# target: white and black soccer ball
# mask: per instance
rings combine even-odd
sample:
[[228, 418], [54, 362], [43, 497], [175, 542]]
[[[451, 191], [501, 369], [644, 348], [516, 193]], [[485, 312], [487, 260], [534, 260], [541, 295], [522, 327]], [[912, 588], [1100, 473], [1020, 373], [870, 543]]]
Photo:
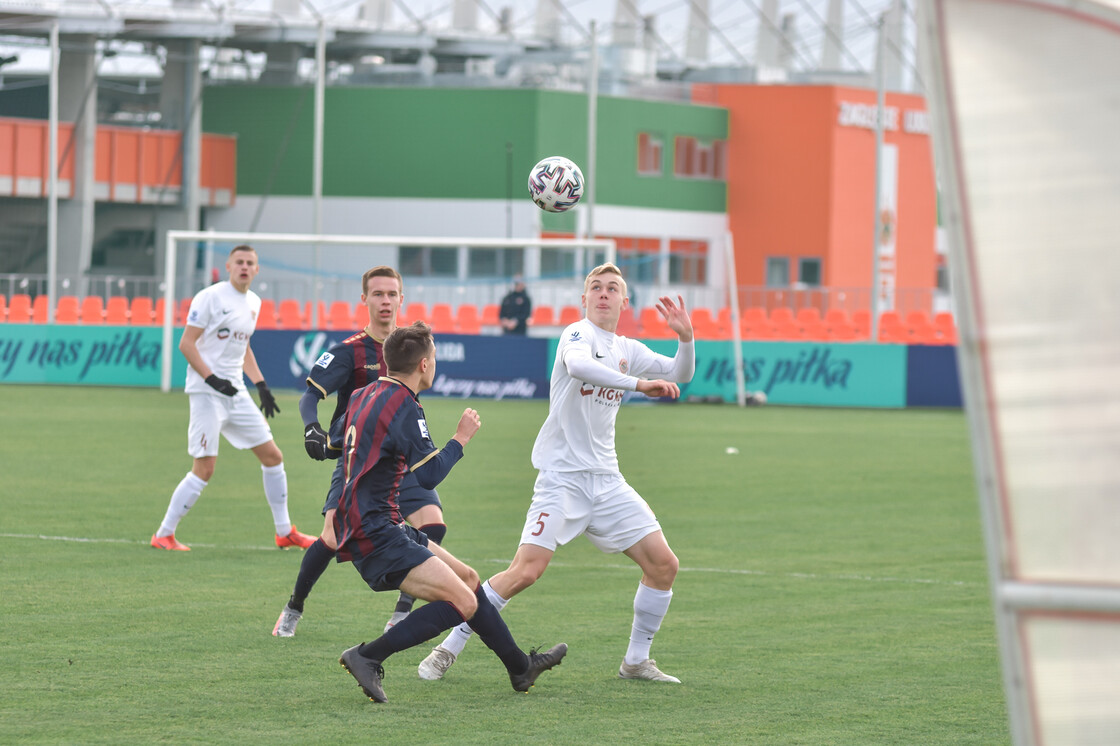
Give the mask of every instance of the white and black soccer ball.
[[550, 156], [541, 160], [531, 169], [528, 179], [528, 190], [533, 201], [543, 210], [556, 213], [567, 211], [576, 205], [583, 195], [585, 184], [583, 174], [577, 165], [569, 159], [561, 156]]

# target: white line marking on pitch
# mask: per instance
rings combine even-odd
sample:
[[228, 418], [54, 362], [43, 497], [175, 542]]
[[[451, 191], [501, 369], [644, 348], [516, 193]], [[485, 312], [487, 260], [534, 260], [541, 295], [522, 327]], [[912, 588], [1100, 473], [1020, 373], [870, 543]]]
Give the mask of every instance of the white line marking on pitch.
[[[766, 571], [717, 568], [695, 568], [681, 566], [679, 573], [706, 573], [740, 575], [750, 575], [762, 577], [783, 577], [810, 580], [841, 580], [886, 583], [896, 583], [971, 587], [983, 585], [975, 582], [911, 578], [882, 577], [854, 574], [830, 574], [789, 572], [779, 573]], [[0, 538], [71, 542], [75, 543], [148, 545], [149, 541], [122, 539], [55, 536], [32, 534], [0, 533]], [[578, 565], [553, 560], [549, 566], [569, 568], [577, 567], [634, 570], [634, 564]], [[277, 551], [275, 546], [245, 545], [219, 545], [226, 548], [259, 551]], [[478, 561], [487, 564], [508, 565], [511, 560], [492, 558]], [[200, 548], [219, 548], [218, 544], [192, 543], [188, 546]], [[467, 562], [474, 560], [460, 557]]]

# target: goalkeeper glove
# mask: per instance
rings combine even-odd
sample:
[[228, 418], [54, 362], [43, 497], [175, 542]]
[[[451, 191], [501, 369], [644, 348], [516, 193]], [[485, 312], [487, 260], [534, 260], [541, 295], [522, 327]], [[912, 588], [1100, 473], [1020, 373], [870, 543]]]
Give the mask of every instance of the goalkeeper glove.
[[323, 430], [318, 422], [313, 422], [306, 426], [305, 433], [305, 448], [309, 456], [316, 460], [328, 460], [328, 438], [327, 433]]
[[215, 374], [211, 374], [204, 381], [215, 390], [220, 393], [227, 396], [233, 396], [237, 394], [237, 389], [231, 381], [219, 377]]
[[258, 390], [260, 401], [260, 408], [267, 419], [280, 412], [280, 410], [266, 382], [263, 380], [255, 384]]

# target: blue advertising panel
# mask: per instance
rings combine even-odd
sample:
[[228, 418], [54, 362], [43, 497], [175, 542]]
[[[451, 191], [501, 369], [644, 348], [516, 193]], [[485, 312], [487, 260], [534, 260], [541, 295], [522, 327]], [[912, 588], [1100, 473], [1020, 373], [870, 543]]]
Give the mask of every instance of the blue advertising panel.
[[962, 397], [957, 362], [957, 347], [945, 346], [910, 346], [907, 352], [907, 406], [922, 407], [962, 407]]
[[[432, 388], [424, 395], [462, 398], [548, 398], [548, 380], [546, 361], [548, 340], [524, 337], [447, 335], [436, 336], [437, 358], [436, 377]], [[337, 342], [347, 338], [350, 333], [317, 331], [259, 330], [252, 336], [252, 349], [263, 374], [273, 388], [292, 388], [303, 390], [308, 372], [321, 353]]]

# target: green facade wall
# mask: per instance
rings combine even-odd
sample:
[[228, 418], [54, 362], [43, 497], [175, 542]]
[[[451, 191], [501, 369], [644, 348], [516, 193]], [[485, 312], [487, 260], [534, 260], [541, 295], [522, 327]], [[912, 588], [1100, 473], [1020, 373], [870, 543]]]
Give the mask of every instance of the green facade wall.
[[[584, 94], [530, 90], [394, 88], [328, 88], [325, 97], [324, 160], [324, 196], [371, 197], [505, 199], [509, 190], [515, 198], [525, 192], [525, 178], [532, 164], [546, 155], [564, 154], [583, 166], [587, 159], [587, 100]], [[717, 181], [673, 178], [673, 137], [684, 134], [708, 141], [728, 137], [728, 113], [723, 108], [601, 97], [598, 106], [598, 160], [596, 197], [598, 204], [722, 212], [726, 209], [726, 183]], [[238, 136], [238, 194], [310, 196], [312, 188], [313, 91], [309, 88], [214, 86], [206, 88], [203, 106], [204, 131]], [[649, 132], [664, 142], [662, 176], [637, 175], [638, 133]], [[507, 142], [513, 149], [507, 164]]]

